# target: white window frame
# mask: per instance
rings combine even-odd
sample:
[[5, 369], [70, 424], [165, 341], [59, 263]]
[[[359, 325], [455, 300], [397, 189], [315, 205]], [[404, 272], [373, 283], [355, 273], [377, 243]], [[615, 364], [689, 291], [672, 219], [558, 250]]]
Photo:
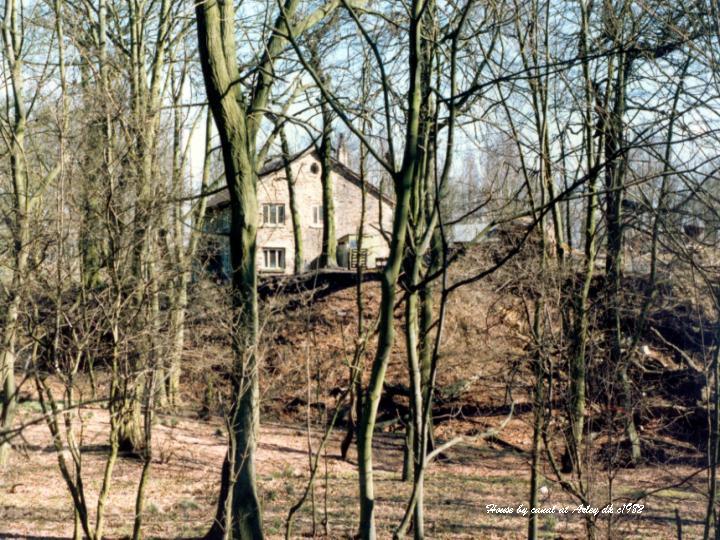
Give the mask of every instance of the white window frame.
[[313, 226], [322, 227], [324, 224], [324, 220], [323, 205], [314, 205], [312, 208], [312, 222]]
[[270, 270], [285, 270], [286, 266], [286, 248], [267, 247], [262, 249], [263, 255], [263, 269]]
[[285, 225], [285, 217], [286, 215], [284, 203], [264, 203], [262, 206], [262, 215], [261, 217], [263, 226], [279, 227]]

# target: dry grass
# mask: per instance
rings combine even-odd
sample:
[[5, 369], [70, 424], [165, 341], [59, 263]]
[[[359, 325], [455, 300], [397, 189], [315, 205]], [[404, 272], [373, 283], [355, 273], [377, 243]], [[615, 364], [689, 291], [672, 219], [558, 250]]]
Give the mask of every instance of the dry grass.
[[[489, 444], [453, 448], [445, 461], [433, 465], [427, 481], [427, 534], [433, 538], [523, 538], [527, 521], [520, 516], [502, 516], [485, 513], [485, 504], [516, 505], [527, 500], [528, 480], [527, 454]], [[163, 416], [155, 427], [156, 453], [147, 499], [144, 534], [146, 538], [188, 538], [201, 536], [212, 519], [225, 440], [219, 422], [201, 422], [186, 418]], [[26, 430], [26, 447], [12, 455], [12, 465], [0, 476], [0, 538], [70, 538], [72, 534], [71, 500], [61, 479], [46, 427], [40, 424]], [[624, 471], [614, 481], [615, 494], [630, 499], [664, 486], [668, 488], [642, 500], [646, 508], [640, 516], [618, 518], [610, 538], [671, 538], [675, 537], [674, 509], [678, 507], [685, 522], [684, 531], [687, 538], [697, 537], [704, 506], [702, 474], [680, 486], [673, 487], [682, 476], [693, 474], [690, 468], [646, 468]], [[306, 482], [308, 468], [306, 432], [301, 427], [266, 423], [262, 429], [258, 466], [268, 538], [282, 538], [287, 509], [298, 498]], [[375, 457], [378, 522], [382, 538], [389, 538], [402, 513], [410, 486], [400, 481], [401, 441], [395, 434], [378, 434]], [[353, 454], [347, 463], [338, 457], [338, 433], [329, 446], [327, 510], [330, 538], [351, 538], [357, 522], [357, 481]], [[124, 537], [131, 534], [135, 491], [141, 464], [132, 458], [118, 459], [107, 514], [107, 536]], [[82, 412], [85, 425], [83, 473], [90, 500], [94, 502], [106, 456], [107, 414], [101, 409], [86, 409]], [[541, 517], [542, 534], [554, 538], [574, 538], [584, 536], [580, 515]], [[324, 468], [316, 486], [317, 536], [323, 534], [322, 519], [325, 496]], [[311, 512], [308, 504], [298, 516], [294, 529], [299, 537], [311, 532]], [[550, 483], [550, 493], [543, 506], [576, 504]], [[521, 418], [508, 428], [508, 435], [524, 431]], [[26, 401], [22, 415], [25, 419], [34, 414]], [[597, 486], [607, 485], [601, 471], [597, 471]], [[601, 522], [601, 531], [607, 528], [607, 520]], [[491, 424], [498, 419], [485, 419]]]

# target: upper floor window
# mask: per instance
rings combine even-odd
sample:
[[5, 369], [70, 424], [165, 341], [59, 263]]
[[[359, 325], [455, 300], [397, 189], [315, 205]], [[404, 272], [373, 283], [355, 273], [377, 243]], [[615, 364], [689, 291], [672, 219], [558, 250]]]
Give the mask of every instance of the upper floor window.
[[283, 225], [285, 222], [285, 204], [263, 204], [262, 207], [263, 214], [262, 215], [262, 223], [265, 225]]
[[312, 207], [312, 213], [313, 211], [312, 221], [313, 225], [322, 225], [324, 221], [323, 218], [323, 205], [317, 205]]

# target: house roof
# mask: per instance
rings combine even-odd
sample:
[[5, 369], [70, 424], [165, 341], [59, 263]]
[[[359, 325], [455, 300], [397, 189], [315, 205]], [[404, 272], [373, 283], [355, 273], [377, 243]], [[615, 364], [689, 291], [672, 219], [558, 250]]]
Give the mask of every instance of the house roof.
[[475, 223], [458, 223], [454, 224], [450, 227], [449, 236], [451, 241], [455, 243], [474, 243], [481, 239], [483, 235], [491, 231], [487, 230], [491, 224], [484, 222], [477, 222]]
[[[331, 166], [333, 171], [347, 180], [359, 187], [362, 188], [362, 180], [358, 174], [337, 159], [331, 157]], [[280, 170], [284, 167], [284, 160], [282, 156], [277, 156], [268, 159], [258, 173], [258, 177], [261, 179]], [[207, 204], [208, 208], [212, 208], [226, 205], [229, 201], [229, 191], [226, 187], [209, 199]], [[368, 193], [385, 202], [390, 205], [394, 206], [394, 202], [390, 197], [375, 186], [365, 181], [365, 186]], [[316, 159], [320, 160], [320, 156], [318, 150], [313, 148], [297, 154], [291, 158], [291, 163], [309, 154], [313, 155]]]

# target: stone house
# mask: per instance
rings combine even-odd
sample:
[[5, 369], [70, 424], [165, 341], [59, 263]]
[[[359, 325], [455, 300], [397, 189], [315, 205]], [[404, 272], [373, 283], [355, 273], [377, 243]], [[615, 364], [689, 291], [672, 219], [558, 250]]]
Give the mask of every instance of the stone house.
[[[331, 176], [333, 184], [336, 238], [338, 242], [338, 263], [346, 268], [355, 266], [359, 259], [367, 268], [382, 267], [390, 249], [383, 233], [390, 234], [392, 227], [393, 202], [376, 187], [366, 183], [366, 209], [362, 254], [355, 249], [361, 220], [362, 184], [359, 176], [337, 159], [333, 159]], [[257, 189], [259, 222], [257, 237], [257, 267], [260, 274], [292, 274], [294, 270], [295, 243], [289, 201], [289, 190], [282, 158], [273, 158], [260, 171]], [[291, 164], [295, 184], [295, 194], [301, 225], [303, 260], [302, 272], [316, 268], [322, 249], [323, 219], [321, 173], [320, 157], [315, 150], [309, 150], [294, 159]], [[209, 235], [212, 254], [209, 258], [210, 270], [225, 277], [231, 274], [229, 242], [221, 236], [230, 232], [229, 193], [225, 190], [212, 197], [208, 203], [206, 230]]]

